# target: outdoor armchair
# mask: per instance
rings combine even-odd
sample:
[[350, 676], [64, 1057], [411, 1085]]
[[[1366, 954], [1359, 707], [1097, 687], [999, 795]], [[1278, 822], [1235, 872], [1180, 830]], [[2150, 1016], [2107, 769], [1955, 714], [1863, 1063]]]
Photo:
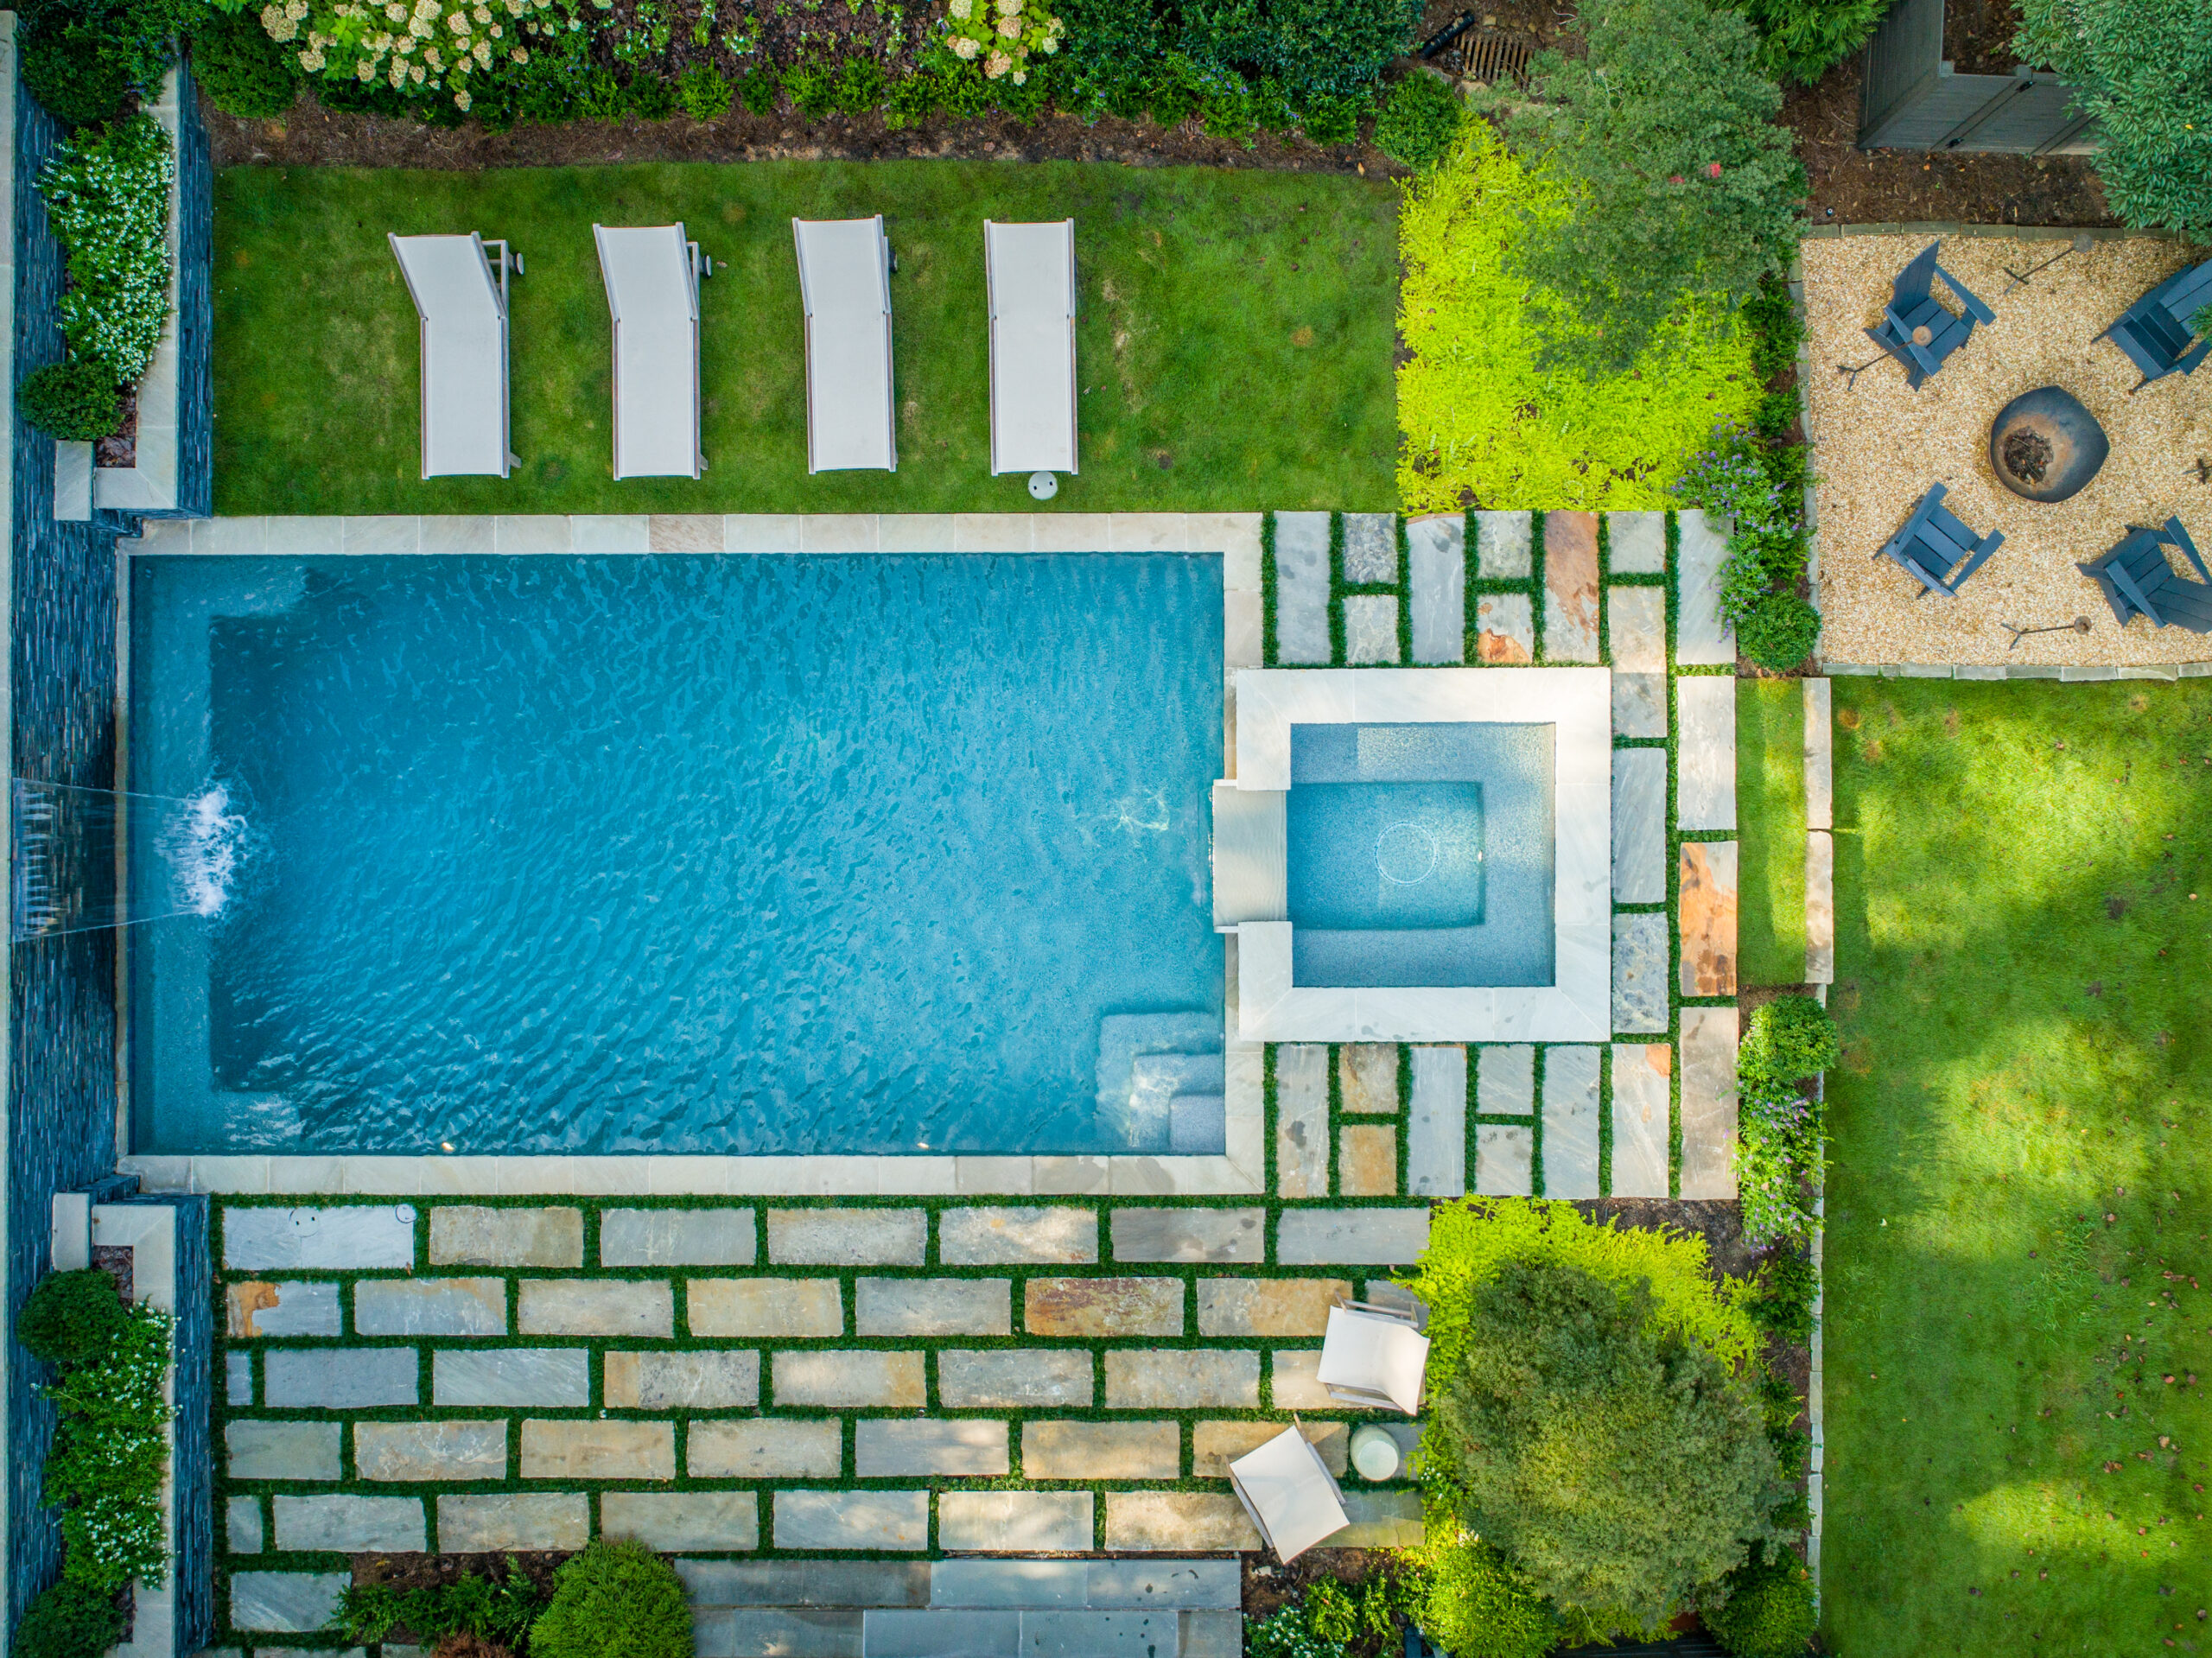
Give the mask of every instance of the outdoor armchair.
[[1036, 224], [1001, 224], [985, 221], [990, 359], [990, 441], [992, 473], [1077, 473], [1075, 321], [1077, 300], [1072, 220]]
[[2212, 301], [2212, 261], [2207, 261], [2165, 279], [2139, 299], [2097, 338], [2108, 338], [2125, 353], [2143, 376], [2132, 393], [2177, 371], [2190, 375], [2212, 349], [2212, 339], [2196, 339], [2191, 318]]
[[2005, 537], [1997, 530], [1979, 538], [1972, 529], [1942, 505], [1948, 486], [1940, 483], [1931, 486], [1915, 506], [1904, 526], [1872, 556], [1889, 557], [1922, 584], [1921, 597], [1931, 593], [1955, 598], [1958, 590], [2001, 547]]
[[[2212, 575], [2177, 517], [2171, 517], [2161, 530], [2129, 525], [2129, 533], [2107, 553], [2094, 562], [2076, 567], [2096, 581], [2118, 621], [2123, 627], [2135, 613], [2146, 616], [2154, 626], [2177, 626], [2200, 635], [2212, 632]], [[2174, 570], [2164, 552], [2166, 546], [2180, 551], [2202, 579], [2193, 581]]]
[[[1892, 294], [1879, 326], [1865, 331], [1870, 339], [1904, 365], [1909, 386], [1916, 391], [1929, 375], [1937, 373], [1949, 355], [1966, 343], [1976, 321], [1986, 324], [1995, 321], [1993, 311], [1937, 264], [1940, 239], [1915, 257], [1895, 279]], [[1933, 295], [1932, 283], [1939, 276], [1964, 306], [1964, 314], [1954, 314]], [[1916, 339], [1916, 333], [1924, 328], [1930, 336], [1924, 341]]]
[[617, 479], [646, 476], [698, 476], [704, 464], [700, 441], [699, 343], [699, 279], [712, 271], [680, 223], [665, 226], [612, 228], [594, 224], [594, 233], [613, 329], [613, 474]]
[[508, 378], [508, 274], [522, 275], [522, 259], [501, 239], [489, 243], [474, 232], [465, 234], [387, 235], [420, 320], [422, 476], [493, 475], [505, 478], [518, 461], [510, 450]]
[[1316, 1377], [1333, 1398], [1344, 1404], [1378, 1408], [1395, 1408], [1411, 1416], [1419, 1410], [1429, 1345], [1428, 1338], [1419, 1332], [1415, 1315], [1369, 1304], [1340, 1300], [1330, 1312]]
[[1307, 1441], [1294, 1417], [1293, 1426], [1228, 1466], [1232, 1489], [1268, 1546], [1286, 1564], [1350, 1524], [1339, 1488], [1316, 1449]]
[[868, 219], [832, 221], [792, 220], [804, 314], [807, 375], [809, 472], [896, 468], [891, 305], [888, 280], [894, 265], [880, 215]]

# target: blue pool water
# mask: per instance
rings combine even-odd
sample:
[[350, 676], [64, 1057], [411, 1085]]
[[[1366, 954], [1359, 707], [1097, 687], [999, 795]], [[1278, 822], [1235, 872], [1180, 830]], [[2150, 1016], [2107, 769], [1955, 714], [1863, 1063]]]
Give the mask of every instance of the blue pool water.
[[[1092, 555], [1062, 556], [141, 559], [133, 562], [130, 787], [182, 797], [220, 788], [243, 850], [218, 912], [134, 928], [131, 1078], [139, 1150], [396, 1153], [1071, 1152], [1124, 1147], [1132, 1133], [1100, 1091], [1162, 1069], [1130, 1053], [1220, 1045], [1224, 956], [1211, 927], [1206, 790], [1222, 766], [1222, 572], [1211, 556]], [[175, 880], [175, 851], [133, 844], [133, 880]]]

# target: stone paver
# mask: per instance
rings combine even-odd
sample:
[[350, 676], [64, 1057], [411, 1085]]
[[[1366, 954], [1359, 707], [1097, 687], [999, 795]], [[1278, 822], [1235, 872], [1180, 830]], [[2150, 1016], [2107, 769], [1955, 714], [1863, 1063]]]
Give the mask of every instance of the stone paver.
[[1259, 1360], [1256, 1352], [1185, 1350], [1110, 1350], [1104, 1355], [1105, 1405], [1108, 1409], [1255, 1408], [1259, 1402]]
[[227, 1553], [235, 1554], [256, 1554], [263, 1552], [265, 1540], [264, 1528], [260, 1499], [251, 1496], [234, 1496], [227, 1500], [226, 1506], [226, 1542]]
[[1542, 1089], [1544, 1196], [1555, 1199], [1587, 1199], [1599, 1197], [1599, 1049], [1594, 1046], [1563, 1045], [1546, 1048]]
[[340, 1428], [335, 1422], [233, 1420], [226, 1425], [226, 1467], [232, 1480], [302, 1480], [334, 1481], [340, 1477]]
[[1611, 801], [1611, 873], [1613, 901], [1618, 904], [1657, 904], [1666, 899], [1667, 791], [1667, 753], [1660, 747], [1613, 750]]
[[1123, 1336], [1173, 1336], [1183, 1333], [1185, 1289], [1180, 1279], [1161, 1277], [1075, 1279], [1031, 1278], [1025, 1286], [1025, 1329], [1028, 1334], [1056, 1337], [1088, 1338]]
[[354, 1461], [363, 1480], [461, 1482], [504, 1479], [507, 1473], [507, 1425], [503, 1420], [397, 1423], [360, 1422], [353, 1425]]
[[893, 1420], [865, 1418], [855, 1423], [855, 1475], [861, 1478], [934, 1476], [1001, 1477], [1011, 1469], [1006, 1422], [973, 1420]]
[[341, 1318], [337, 1284], [330, 1282], [245, 1280], [226, 1285], [227, 1334], [233, 1339], [290, 1336], [334, 1337], [341, 1334]]
[[1171, 1609], [1234, 1610], [1241, 1605], [1242, 1588], [1240, 1562], [1231, 1559], [1189, 1559], [1173, 1563], [1095, 1559], [1089, 1560], [940, 1561], [930, 1567], [927, 1601], [933, 1607], [1012, 1608]]
[[[558, 1550], [582, 1548], [590, 1538], [589, 1499], [580, 1493], [443, 1495], [435, 1498], [441, 1550], [452, 1553], [517, 1550]], [[387, 1642], [385, 1658], [393, 1658], [393, 1648]]]
[[772, 1360], [774, 1397], [780, 1406], [835, 1408], [859, 1407], [918, 1407], [926, 1403], [924, 1355], [918, 1352], [826, 1351], [778, 1351]]
[[524, 1479], [626, 1479], [668, 1481], [676, 1475], [673, 1426], [666, 1421], [525, 1420], [521, 1425], [520, 1475]]
[[1090, 1207], [1057, 1205], [1046, 1207], [983, 1207], [944, 1210], [939, 1218], [939, 1257], [945, 1265], [1083, 1264], [1096, 1262], [1099, 1259], [1096, 1211]]
[[575, 1208], [498, 1208], [474, 1205], [439, 1205], [430, 1210], [429, 1260], [433, 1266], [479, 1266], [577, 1269], [582, 1265], [582, 1215]]
[[272, 1499], [276, 1547], [281, 1551], [306, 1552], [422, 1551], [426, 1546], [427, 1529], [422, 1500], [415, 1497], [372, 1497], [336, 1494], [279, 1495]]
[[1196, 1313], [1200, 1335], [1217, 1337], [1321, 1336], [1325, 1333], [1328, 1312], [1335, 1298], [1352, 1299], [1352, 1284], [1343, 1279], [1215, 1278], [1198, 1280]]
[[701, 1350], [683, 1351], [607, 1352], [604, 1357], [603, 1401], [610, 1408], [704, 1410], [757, 1407], [760, 1393], [760, 1356], [756, 1350]]
[[1103, 1422], [1063, 1420], [1024, 1423], [1021, 1436], [1023, 1478], [1036, 1480], [1173, 1480], [1181, 1477], [1180, 1428], [1172, 1420]]
[[752, 1266], [757, 1249], [755, 1210], [745, 1209], [658, 1210], [613, 1209], [601, 1214], [598, 1259], [605, 1267], [687, 1266]]
[[1669, 1029], [1669, 987], [1672, 973], [1669, 920], [1663, 913], [1617, 914], [1612, 918], [1612, 1023], [1615, 1032], [1628, 1034], [1661, 1034]]
[[[1230, 1477], [1228, 1464], [1280, 1435], [1288, 1424], [1276, 1421], [1201, 1421], [1194, 1426], [1192, 1440], [1192, 1473], [1194, 1477], [1225, 1480]], [[1341, 1477], [1346, 1472], [1350, 1424], [1317, 1421], [1299, 1424], [1305, 1438], [1317, 1447], [1331, 1472]]]
[[1400, 660], [1398, 626], [1398, 599], [1389, 595], [1350, 595], [1343, 599], [1347, 664], [1351, 665], [1396, 664]]
[[695, 1337], [833, 1337], [843, 1334], [843, 1312], [839, 1285], [834, 1279], [695, 1279], [686, 1285], [687, 1321]]
[[1094, 1496], [1090, 1492], [993, 1491], [948, 1491], [938, 1496], [938, 1547], [949, 1551], [1028, 1552], [1034, 1551], [1071, 1552], [1090, 1549], [1093, 1536]]
[[1477, 1129], [1476, 1191], [1484, 1196], [1532, 1196], [1533, 1130], [1525, 1127], [1481, 1123]]
[[1183, 1208], [1147, 1210], [1116, 1209], [1112, 1212], [1111, 1234], [1116, 1261], [1133, 1262], [1201, 1261], [1221, 1262], [1258, 1262], [1263, 1261], [1265, 1211], [1257, 1208], [1225, 1210]]
[[1398, 579], [1396, 535], [1396, 519], [1395, 514], [1350, 513], [1344, 514], [1344, 580], [1350, 585], [1395, 584]]
[[1328, 1158], [1328, 1047], [1319, 1045], [1282, 1045], [1273, 1049], [1277, 1108], [1276, 1155], [1278, 1195], [1287, 1199], [1326, 1196]]
[[1464, 661], [1466, 623], [1465, 601], [1465, 516], [1448, 514], [1409, 519], [1406, 526], [1408, 543], [1408, 592], [1414, 662], [1418, 664], [1459, 664]]
[[1732, 1156], [1738, 1129], [1737, 1076], [1738, 1011], [1732, 1007], [1683, 1009], [1681, 1044], [1680, 1196], [1685, 1199], [1733, 1200], [1738, 1195]]
[[925, 1490], [880, 1490], [851, 1491], [779, 1490], [773, 1494], [772, 1537], [779, 1549], [920, 1551], [928, 1547], [929, 1494]]
[[1277, 1351], [1270, 1355], [1269, 1369], [1271, 1405], [1275, 1411], [1338, 1410], [1346, 1408], [1329, 1394], [1318, 1379], [1319, 1350]]
[[1736, 994], [1738, 900], [1738, 848], [1734, 842], [1681, 842], [1681, 861], [1679, 877], [1681, 950], [1680, 967], [1681, 992], [1686, 997], [1727, 996]]
[[382, 1204], [319, 1207], [229, 1209], [225, 1213], [224, 1266], [243, 1271], [407, 1269], [414, 1266], [416, 1210], [411, 1205]]
[[1672, 1057], [1670, 1047], [1662, 1043], [1643, 1045], [1614, 1044], [1612, 1053], [1611, 1196], [1663, 1198], [1669, 1196], [1669, 1168]]
[[1735, 679], [1731, 676], [1681, 677], [1675, 683], [1680, 727], [1676, 762], [1677, 828], [1683, 832], [1732, 831], [1737, 826], [1735, 792], [1736, 742]]
[[607, 1492], [601, 1499], [601, 1531], [604, 1535], [634, 1537], [659, 1552], [751, 1550], [759, 1547], [759, 1502], [753, 1491], [715, 1491], [711, 1492]]
[[771, 1210], [767, 1216], [769, 1259], [777, 1264], [869, 1265], [922, 1265], [926, 1237], [926, 1214], [919, 1209], [866, 1210]]
[[1233, 1495], [1139, 1491], [1106, 1494], [1105, 1546], [1109, 1550], [1183, 1553], [1197, 1551], [1257, 1550], [1263, 1545], [1238, 1500]]
[[864, 1337], [967, 1335], [1004, 1336], [1011, 1332], [1011, 1281], [1007, 1279], [893, 1279], [861, 1278], [855, 1285], [855, 1334]]
[[1456, 1198], [1465, 1194], [1465, 1124], [1468, 1055], [1465, 1047], [1456, 1045], [1416, 1045], [1411, 1051], [1411, 1100], [1408, 1124], [1408, 1179], [1410, 1194], [1434, 1198]]
[[1306, 1210], [1284, 1211], [1278, 1223], [1277, 1260], [1282, 1265], [1333, 1264], [1412, 1264], [1427, 1246], [1428, 1211], [1425, 1207], [1403, 1209]]
[[1529, 511], [1482, 511], [1475, 512], [1478, 575], [1484, 581], [1527, 579], [1532, 572], [1532, 520]]
[[524, 1335], [667, 1337], [673, 1332], [673, 1300], [670, 1284], [661, 1280], [524, 1280], [518, 1286], [518, 1328]]
[[255, 1402], [251, 1356], [248, 1351], [233, 1350], [225, 1353], [225, 1393], [226, 1403], [233, 1407], [250, 1405]]
[[696, 1420], [687, 1431], [687, 1471], [696, 1478], [835, 1477], [842, 1472], [842, 1444], [840, 1425], [834, 1420], [756, 1418], [734, 1420]]
[[1397, 1138], [1395, 1125], [1346, 1125], [1339, 1130], [1338, 1191], [1344, 1197], [1397, 1196]]
[[1477, 657], [1479, 663], [1494, 665], [1523, 665], [1533, 661], [1535, 645], [1534, 615], [1530, 596], [1521, 593], [1483, 593], [1477, 598]]
[[1677, 598], [1675, 659], [1684, 665], [1726, 665], [1736, 661], [1734, 641], [1723, 626], [1719, 607], [1720, 568], [1728, 555], [1725, 537], [1710, 524], [1702, 511], [1687, 510], [1677, 513], [1678, 540], [1676, 579]]
[[1533, 1116], [1536, 1109], [1534, 1047], [1524, 1044], [1481, 1047], [1477, 1053], [1477, 1109], [1483, 1115]]
[[1543, 526], [1544, 656], [1548, 663], [1594, 663], [1598, 660], [1599, 605], [1596, 516], [1587, 511], [1547, 512]]
[[506, 1334], [506, 1287], [505, 1280], [494, 1278], [419, 1279], [360, 1280], [354, 1286], [354, 1333], [364, 1336], [496, 1336]]
[[1607, 514], [1608, 560], [1610, 569], [1618, 574], [1656, 575], [1663, 573], [1665, 566], [1666, 537], [1665, 514], [1662, 511], [1615, 511]]
[[589, 1403], [588, 1354], [583, 1348], [502, 1349], [437, 1351], [433, 1356], [433, 1402], [441, 1407], [582, 1407]]
[[1831, 682], [1824, 677], [1809, 677], [1802, 681], [1803, 765], [1807, 823], [1809, 829], [1829, 830], [1833, 829], [1833, 728]]
[[1277, 661], [1286, 664], [1327, 664], [1332, 657], [1328, 610], [1331, 593], [1329, 513], [1324, 512], [1278, 512], [1274, 524], [1275, 603]]
[[1834, 842], [1830, 831], [1808, 829], [1805, 867], [1806, 895], [1806, 952], [1805, 981], [1809, 984], [1832, 984], [1834, 979]]
[[1088, 1350], [1023, 1350], [982, 1351], [942, 1350], [938, 1355], [938, 1394], [944, 1407], [955, 1409], [1014, 1407], [1091, 1407], [1095, 1400], [1094, 1362]]
[[325, 1629], [335, 1612], [340, 1596], [351, 1582], [351, 1572], [251, 1572], [234, 1573], [230, 1581], [231, 1623], [240, 1630], [279, 1633], [315, 1633]]
[[1612, 664], [1611, 693], [1612, 726], [1616, 736], [1662, 739], [1667, 735], [1667, 696], [1665, 647], [1665, 595], [1660, 588], [1615, 586], [1608, 590], [1608, 645]]
[[1396, 1044], [1346, 1044], [1338, 1049], [1338, 1080], [1341, 1110], [1349, 1114], [1395, 1115], [1399, 1109], [1399, 1049]]
[[277, 1350], [266, 1354], [264, 1360], [264, 1404], [279, 1408], [350, 1409], [417, 1404], [417, 1358], [412, 1348], [343, 1348], [336, 1349]]

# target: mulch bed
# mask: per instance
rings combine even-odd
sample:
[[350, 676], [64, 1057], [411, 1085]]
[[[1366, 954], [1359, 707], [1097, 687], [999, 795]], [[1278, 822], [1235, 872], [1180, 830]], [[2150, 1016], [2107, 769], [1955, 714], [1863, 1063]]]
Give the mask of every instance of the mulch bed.
[[1312, 1549], [1284, 1566], [1262, 1553], [1243, 1554], [1243, 1611], [1248, 1619], [1262, 1619], [1302, 1598], [1310, 1585], [1325, 1578], [1355, 1585], [1392, 1566], [1397, 1556], [1391, 1551], [1322, 1547]]
[[569, 1550], [474, 1553], [366, 1553], [352, 1557], [352, 1581], [356, 1586], [385, 1583], [400, 1591], [448, 1585], [469, 1574], [495, 1581], [504, 1579], [510, 1561], [518, 1566], [541, 1593], [550, 1597], [556, 1571], [573, 1556]]

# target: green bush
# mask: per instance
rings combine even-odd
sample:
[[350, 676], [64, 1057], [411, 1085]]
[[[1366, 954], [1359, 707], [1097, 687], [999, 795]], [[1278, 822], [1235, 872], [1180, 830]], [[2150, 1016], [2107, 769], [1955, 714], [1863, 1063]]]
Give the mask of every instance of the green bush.
[[1431, 1505], [1430, 1524], [1421, 1557], [1429, 1573], [1427, 1596], [1414, 1620], [1433, 1643], [1454, 1658], [1544, 1658], [1559, 1642], [1560, 1624], [1554, 1610], [1533, 1582], [1492, 1545], [1465, 1534], [1449, 1509]]
[[1164, 128], [1173, 128], [1198, 112], [1206, 91], [1206, 82], [1194, 64], [1180, 53], [1170, 53], [1158, 66], [1150, 79], [1147, 111], [1154, 123]]
[[[49, 1363], [62, 1365], [88, 1363], [105, 1353], [125, 1326], [128, 1316], [113, 1277], [104, 1270], [92, 1268], [50, 1274], [36, 1285], [16, 1318], [16, 1337], [34, 1356]], [[84, 365], [67, 363], [53, 366], [77, 371]], [[110, 379], [106, 390], [112, 399], [116, 384]]]
[[831, 90], [831, 104], [836, 111], [849, 116], [862, 116], [878, 108], [885, 97], [885, 80], [880, 67], [872, 59], [854, 58], [844, 62], [837, 71]]
[[1452, 150], [1465, 109], [1451, 83], [1435, 75], [1417, 71], [1399, 81], [1388, 96], [1376, 123], [1375, 143], [1385, 154], [1417, 172], [1428, 172]]
[[1798, 349], [1805, 336], [1803, 322], [1784, 278], [1775, 271], [1767, 272], [1742, 306], [1742, 319], [1752, 331], [1753, 362], [1760, 380], [1768, 382], [1796, 366]]
[[925, 71], [907, 75], [890, 84], [886, 102], [886, 125], [895, 131], [916, 125], [935, 113], [940, 105], [941, 83], [937, 76]]
[[1840, 1053], [1840, 1032], [1834, 1018], [1817, 999], [1804, 994], [1778, 997], [1760, 1006], [1751, 1014], [1738, 1058], [1738, 1075], [1793, 1083], [1813, 1077], [1834, 1065]]
[[1752, 1559], [1726, 1579], [1719, 1590], [1700, 1597], [1700, 1617], [1709, 1632], [1735, 1658], [1794, 1658], [1808, 1650], [1817, 1628], [1809, 1572], [1796, 1557], [1783, 1548], [1755, 1549]]
[[832, 111], [836, 103], [835, 72], [830, 64], [818, 62], [794, 64], [783, 72], [783, 87], [798, 113], [810, 120], [823, 118]]
[[35, 28], [22, 48], [20, 61], [22, 80], [48, 112], [67, 125], [79, 126], [103, 123], [113, 116], [130, 86], [129, 70], [111, 52], [95, 31], [76, 24], [59, 23]]
[[672, 1566], [638, 1541], [597, 1540], [561, 1568], [550, 1604], [531, 1628], [531, 1658], [694, 1658], [692, 1621], [683, 1584]]
[[1404, 50], [1421, 14], [1420, 0], [1185, 0], [1179, 10], [1180, 36], [1175, 43], [1193, 62], [1247, 70], [1276, 79], [1294, 100], [1304, 103], [1367, 92], [1391, 60]]
[[1739, 1088], [1739, 1131], [1733, 1154], [1745, 1241], [1756, 1249], [1781, 1240], [1808, 1242], [1818, 1223], [1806, 1198], [1806, 1185], [1819, 1176], [1824, 1156], [1824, 1121], [1819, 1103], [1801, 1095], [1789, 1084], [1752, 1075], [1742, 1077]]
[[1814, 1303], [1818, 1289], [1818, 1277], [1808, 1254], [1786, 1248], [1768, 1258], [1755, 1278], [1755, 1290], [1744, 1305], [1765, 1331], [1786, 1342], [1801, 1344], [1809, 1342], [1812, 1331]]
[[112, 372], [95, 361], [72, 359], [42, 367], [28, 375], [17, 389], [16, 406], [27, 421], [51, 436], [60, 440], [96, 441], [114, 433], [120, 421], [121, 407]]
[[1062, 89], [1065, 104], [1078, 113], [1093, 114], [1103, 111], [1127, 119], [1142, 113], [1151, 73], [1166, 49], [1161, 20], [1147, 0], [1060, 0], [1058, 11], [1068, 32], [1061, 54], [1071, 67], [1071, 76]]
[[620, 119], [626, 111], [626, 102], [622, 86], [611, 69], [598, 66], [588, 70], [580, 79], [575, 98], [575, 113], [582, 118], [609, 123]]
[[1325, 1639], [1313, 1629], [1303, 1605], [1290, 1604], [1248, 1627], [1244, 1648], [1247, 1658], [1344, 1658], [1342, 1644]]
[[1762, 60], [1779, 79], [1809, 86], [1865, 44], [1894, 0], [1738, 0], [1762, 35]]
[[1359, 118], [1366, 112], [1370, 102], [1366, 97], [1365, 96], [1324, 97], [1313, 100], [1306, 106], [1301, 123], [1307, 137], [1318, 144], [1349, 143], [1357, 139]]
[[1793, 593], [1770, 593], [1762, 596], [1736, 625], [1737, 645], [1743, 655], [1758, 665], [1774, 671], [1786, 671], [1801, 664], [1816, 646], [1821, 629], [1821, 615], [1808, 601]]
[[676, 112], [679, 102], [677, 89], [668, 79], [650, 69], [635, 70], [622, 93], [622, 111], [643, 120], [654, 121], [667, 119]]
[[424, 1646], [435, 1644], [452, 1636], [463, 1635], [512, 1649], [546, 1607], [545, 1598], [512, 1557], [499, 1580], [466, 1572], [453, 1583], [402, 1590], [386, 1583], [353, 1584], [342, 1591], [331, 1623], [359, 1645], [385, 1642], [397, 1631], [404, 1631]]
[[993, 105], [992, 85], [985, 79], [981, 71], [973, 65], [959, 65], [941, 70], [938, 78], [940, 103], [947, 113], [959, 119], [972, 119], [986, 114]]
[[742, 75], [738, 85], [738, 97], [747, 111], [753, 116], [765, 116], [773, 111], [781, 87], [781, 80], [772, 69], [764, 68]]
[[676, 79], [676, 98], [684, 113], [693, 120], [704, 123], [718, 120], [729, 111], [734, 98], [733, 88], [719, 70], [709, 65], [697, 64], [684, 70]]
[[192, 68], [196, 83], [217, 109], [238, 118], [270, 118], [285, 115], [294, 105], [301, 79], [294, 54], [270, 38], [252, 10], [227, 14], [210, 6], [195, 22], [192, 40]]
[[1250, 88], [1236, 74], [1225, 71], [1211, 78], [1199, 103], [1199, 113], [1208, 136], [1240, 142], [1251, 148], [1256, 126], [1255, 102]]
[[16, 1632], [12, 1648], [17, 1658], [97, 1658], [122, 1637], [126, 1622], [111, 1593], [101, 1592], [65, 1578], [40, 1594], [27, 1610]]

